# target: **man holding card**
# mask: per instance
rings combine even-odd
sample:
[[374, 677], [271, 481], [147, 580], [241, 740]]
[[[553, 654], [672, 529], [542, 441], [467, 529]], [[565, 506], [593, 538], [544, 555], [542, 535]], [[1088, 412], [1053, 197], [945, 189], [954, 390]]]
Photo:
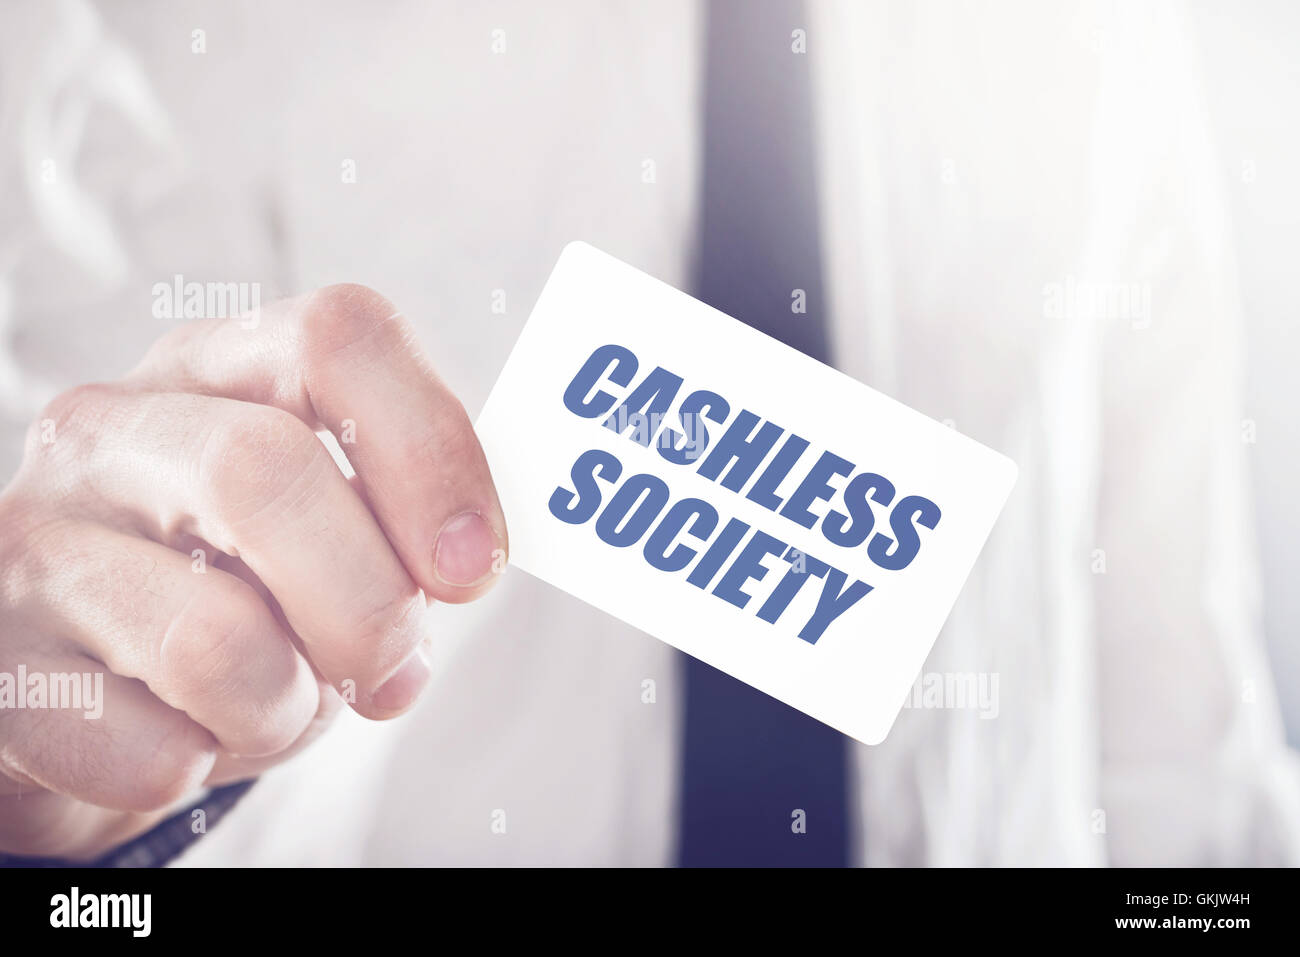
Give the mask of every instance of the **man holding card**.
[[[0, 106], [15, 128], [0, 294], [2, 437], [0, 674], [103, 674], [103, 716], [0, 697], [0, 853], [29, 858], [151, 864], [1136, 864], [1300, 861], [1300, 787], [1253, 616], [1241, 443], [1219, 441], [1239, 410], [1234, 295], [1224, 273], [1185, 23], [1165, 6], [1143, 15], [1025, 4], [1010, 32], [973, 11], [784, 2], [572, 3], [400, 4], [382, 13], [344, 2], [283, 10], [239, 3], [149, 14], [79, 3], [29, 10], [0, 29], [15, 75]], [[997, 677], [1003, 699], [983, 716], [953, 697], [910, 693], [921, 675]], [[1088, 44], [1095, 31], [1141, 50], [1099, 59]], [[1121, 160], [1095, 144], [1133, 144]]]

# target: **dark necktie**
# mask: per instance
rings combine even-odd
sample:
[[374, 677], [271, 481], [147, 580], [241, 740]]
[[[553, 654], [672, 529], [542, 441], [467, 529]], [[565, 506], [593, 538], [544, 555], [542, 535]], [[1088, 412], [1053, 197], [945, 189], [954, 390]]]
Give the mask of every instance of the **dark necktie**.
[[[817, 228], [808, 55], [795, 52], [792, 31], [808, 29], [800, 2], [716, 0], [708, 5], [701, 255], [695, 295], [705, 302], [820, 360], [828, 359]], [[679, 860], [684, 866], [839, 866], [847, 863], [846, 741], [840, 733], [693, 658], [687, 658], [685, 722]], [[796, 290], [804, 290], [807, 313], [793, 312]], [[800, 833], [798, 811], [802, 811], [805, 830]]]

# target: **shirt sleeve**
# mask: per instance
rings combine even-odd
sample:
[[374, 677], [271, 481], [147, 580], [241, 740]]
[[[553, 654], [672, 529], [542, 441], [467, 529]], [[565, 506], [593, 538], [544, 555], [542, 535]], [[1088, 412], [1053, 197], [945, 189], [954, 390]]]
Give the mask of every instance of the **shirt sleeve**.
[[[34, 858], [0, 854], [0, 867], [45, 867], [144, 868], [165, 866], [198, 840], [226, 814], [252, 787], [254, 781], [244, 781], [212, 789], [202, 800], [167, 818], [148, 831], [91, 862], [72, 862], [54, 858]], [[197, 810], [202, 812], [201, 818], [196, 816]]]

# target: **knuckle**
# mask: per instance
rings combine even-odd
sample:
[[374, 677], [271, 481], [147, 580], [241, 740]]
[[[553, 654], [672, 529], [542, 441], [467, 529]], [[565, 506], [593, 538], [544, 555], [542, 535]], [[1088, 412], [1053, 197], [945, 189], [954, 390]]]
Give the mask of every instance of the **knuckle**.
[[145, 812], [164, 809], [186, 798], [202, 785], [214, 762], [215, 754], [208, 734], [183, 715], [177, 715], [177, 727], [166, 734], [151, 757], [132, 770], [122, 802], [130, 810]]
[[113, 406], [113, 400], [118, 394], [114, 387], [103, 384], [83, 384], [61, 393], [48, 403], [28, 428], [25, 445], [26, 460], [30, 461], [51, 450], [64, 449], [74, 453], [79, 450], [103, 428]]
[[277, 715], [265, 714], [247, 718], [233, 735], [222, 739], [230, 753], [243, 757], [262, 757], [278, 754], [291, 747], [310, 723], [310, 716], [300, 721], [288, 721]]
[[448, 398], [438, 414], [430, 417], [427, 430], [420, 436], [412, 436], [412, 440], [399, 453], [401, 462], [416, 474], [428, 469], [431, 464], [446, 472], [455, 473], [459, 470], [477, 468], [486, 465], [480, 442], [467, 415], [458, 400]]
[[258, 607], [260, 600], [250, 587], [235, 579], [210, 576], [202, 591], [191, 598], [171, 621], [159, 647], [159, 669], [169, 698], [213, 697], [218, 699], [238, 690], [247, 663], [256, 663], [260, 657], [258, 646], [266, 629], [265, 617]]
[[360, 284], [342, 283], [321, 288], [311, 297], [302, 314], [302, 330], [306, 356], [309, 362], [320, 362], [362, 343], [376, 343], [381, 351], [397, 343], [408, 341], [411, 335], [409, 324], [389, 299], [369, 287]]
[[[32, 524], [33, 510], [23, 504], [12, 488], [0, 497], [0, 525], [5, 531], [0, 537], [0, 596], [6, 596], [5, 584], [20, 579], [23, 562], [33, 551], [28, 541]], [[6, 601], [6, 606], [12, 606], [14, 599], [10, 596]]]
[[193, 319], [171, 329], [153, 341], [138, 362], [127, 374], [124, 379], [140, 387], [173, 388], [180, 377], [181, 382], [192, 375], [191, 363], [195, 362], [197, 348], [214, 330], [213, 320]]
[[301, 696], [295, 694], [300, 677], [298, 654], [283, 636], [265, 604], [252, 588], [235, 578], [211, 578], [203, 594], [190, 601], [172, 621], [160, 646], [161, 690], [166, 701], [206, 725], [215, 714], [221, 714], [221, 741], [229, 750], [246, 755], [272, 754], [284, 749], [298, 736], [309, 715], [299, 721], [295, 712], [301, 709]]
[[205, 438], [199, 458], [199, 483], [212, 514], [229, 525], [247, 521], [264, 509], [281, 504], [305, 483], [316, 483], [324, 467], [334, 467], [328, 452], [312, 431], [290, 414], [270, 407], [251, 406], [216, 425]]
[[96, 728], [89, 723], [64, 752], [66, 767], [54, 776], [63, 783], [60, 788], [104, 807], [137, 812], [151, 812], [171, 806], [189, 795], [203, 783], [215, 759], [215, 751], [210, 735], [179, 711], [154, 716], [147, 728]]
[[31, 602], [39, 615], [45, 614], [39, 607], [43, 600], [44, 584], [59, 574], [69, 557], [65, 531], [70, 527], [33, 501], [28, 501], [7, 492], [0, 500], [0, 528], [5, 530], [0, 537], [0, 609], [20, 616]]
[[357, 602], [352, 632], [357, 636], [351, 671], [366, 685], [371, 685], [380, 676], [388, 674], [410, 654], [423, 638], [423, 619], [426, 608], [418, 590], [379, 597], [371, 596], [370, 600]]
[[57, 421], [79, 416], [84, 417], [88, 415], [94, 417], [96, 410], [100, 409], [116, 391], [111, 385], [97, 383], [89, 383], [76, 386], [61, 393], [48, 403], [43, 411], [42, 418], [51, 418]]

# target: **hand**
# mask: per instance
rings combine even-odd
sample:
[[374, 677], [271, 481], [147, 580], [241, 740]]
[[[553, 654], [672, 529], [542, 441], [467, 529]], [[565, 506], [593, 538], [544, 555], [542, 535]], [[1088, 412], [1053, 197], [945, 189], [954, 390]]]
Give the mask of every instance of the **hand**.
[[[165, 335], [123, 382], [79, 387], [57, 398], [30, 431], [23, 466], [0, 498], [0, 699], [4, 703], [4, 673], [17, 676], [102, 675], [102, 716], [88, 699], [78, 708], [0, 706], [0, 850], [25, 855], [91, 858], [148, 828], [204, 786], [250, 777], [294, 753], [321, 731], [344, 700], [366, 718], [391, 718], [411, 706], [430, 675], [421, 623], [429, 600], [468, 602], [489, 590], [507, 554], [506, 526], [484, 455], [463, 408], [425, 360], [405, 319], [380, 294], [344, 284], [262, 309], [258, 319], [200, 320]], [[316, 434], [317, 428], [333, 431], [358, 474], [349, 482]], [[76, 682], [91, 693], [98, 678]]]

